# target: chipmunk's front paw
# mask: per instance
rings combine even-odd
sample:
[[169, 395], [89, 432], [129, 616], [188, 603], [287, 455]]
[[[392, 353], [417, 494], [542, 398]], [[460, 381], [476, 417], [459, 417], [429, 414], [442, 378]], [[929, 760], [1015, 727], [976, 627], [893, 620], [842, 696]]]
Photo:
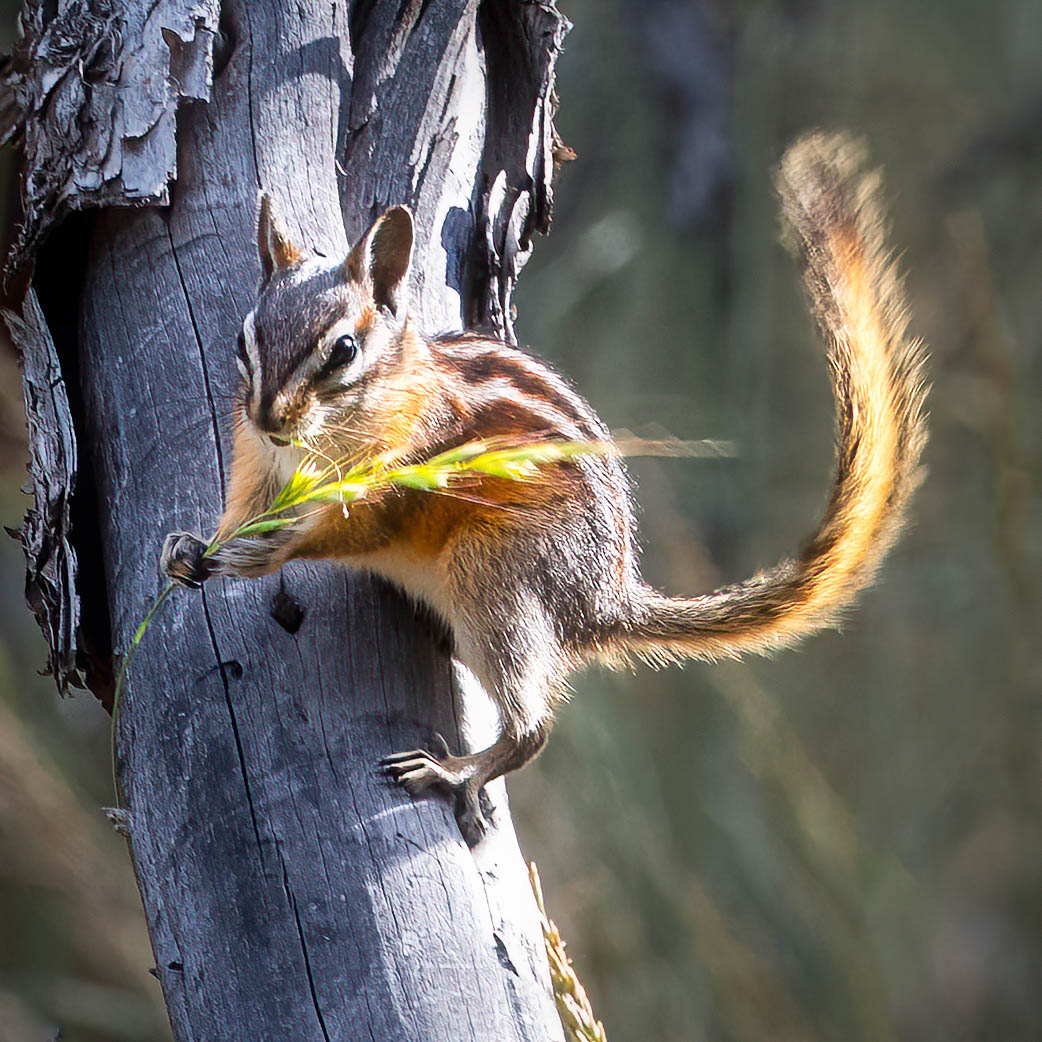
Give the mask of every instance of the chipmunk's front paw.
[[213, 572], [213, 560], [204, 556], [208, 545], [190, 533], [174, 532], [166, 536], [161, 555], [161, 569], [171, 580], [180, 585], [191, 588], [199, 588]]

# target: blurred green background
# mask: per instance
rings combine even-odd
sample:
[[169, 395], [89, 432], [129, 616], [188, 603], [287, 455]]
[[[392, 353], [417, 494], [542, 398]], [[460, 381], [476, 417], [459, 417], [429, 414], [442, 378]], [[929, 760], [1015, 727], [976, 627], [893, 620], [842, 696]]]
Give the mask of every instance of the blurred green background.
[[[929, 479], [914, 501], [914, 524], [847, 625], [777, 659], [626, 675], [584, 674], [544, 756], [509, 786], [525, 854], [539, 862], [548, 901], [612, 1042], [970, 1040], [1042, 1039], [1042, 776], [1042, 642], [1040, 638], [1042, 371], [1042, 7], [1037, 0], [878, 0], [871, 4], [784, 0], [561, 0], [575, 25], [559, 67], [559, 130], [580, 157], [560, 173], [554, 234], [539, 244], [517, 292], [519, 336], [561, 366], [613, 427], [737, 442], [737, 459], [634, 462], [648, 577], [670, 591], [692, 593], [741, 576], [795, 549], [823, 506], [831, 463], [831, 407], [822, 357], [790, 260], [779, 246], [771, 172], [787, 142], [809, 126], [855, 130], [885, 170], [895, 246], [902, 252], [915, 329], [931, 346]], [[0, 1040], [48, 1039], [149, 1041], [168, 1037], [125, 850], [97, 810], [110, 799], [107, 718], [88, 694], [62, 703], [36, 671], [44, 662], [43, 643], [23, 606], [21, 553], [11, 541], [0, 543]], [[3, 522], [16, 526], [24, 507], [23, 439], [15, 362], [7, 351], [0, 376]]]

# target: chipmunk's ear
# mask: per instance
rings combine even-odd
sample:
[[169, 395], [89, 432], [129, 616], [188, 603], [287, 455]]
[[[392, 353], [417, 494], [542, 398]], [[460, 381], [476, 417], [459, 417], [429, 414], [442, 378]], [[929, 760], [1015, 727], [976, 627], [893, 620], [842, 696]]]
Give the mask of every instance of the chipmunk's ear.
[[349, 280], [370, 285], [376, 304], [397, 312], [403, 302], [403, 294], [410, 267], [414, 240], [413, 219], [410, 210], [404, 206], [395, 206], [377, 218], [359, 242], [353, 247], [344, 265], [344, 276]]
[[266, 192], [261, 194], [258, 222], [258, 249], [263, 275], [263, 282], [267, 282], [275, 271], [289, 267], [303, 260], [303, 254], [291, 241], [283, 225], [276, 214], [271, 196]]

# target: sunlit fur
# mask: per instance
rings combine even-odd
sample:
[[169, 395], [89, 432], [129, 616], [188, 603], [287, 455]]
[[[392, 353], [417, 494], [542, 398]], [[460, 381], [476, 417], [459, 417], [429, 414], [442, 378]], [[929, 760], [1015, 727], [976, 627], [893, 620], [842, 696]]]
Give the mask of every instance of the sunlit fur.
[[906, 336], [907, 314], [898, 274], [885, 246], [877, 173], [863, 173], [864, 149], [845, 137], [814, 134], [793, 145], [784, 158], [778, 176], [784, 216], [804, 267], [804, 280], [825, 342], [836, 407], [837, 470], [825, 516], [799, 556], [741, 583], [692, 600], [651, 595], [644, 601], [644, 613], [622, 628], [621, 645], [652, 661], [686, 657], [719, 658], [791, 645], [803, 637], [833, 623], [871, 581], [887, 551], [898, 536], [909, 497], [922, 478], [918, 462], [926, 440], [922, 347]]
[[[871, 580], [898, 532], [909, 496], [919, 481], [919, 457], [925, 440], [921, 348], [908, 339], [900, 284], [883, 242], [875, 176], [862, 173], [862, 151], [845, 138], [813, 135], [796, 144], [783, 159], [779, 178], [784, 214], [802, 263], [813, 309], [825, 338], [837, 416], [837, 471], [824, 517], [800, 554], [748, 580], [696, 598], [669, 598], [648, 588], [639, 577], [628, 481], [619, 458], [590, 457], [548, 468], [536, 482], [483, 479], [452, 496], [403, 489], [343, 510], [336, 504], [309, 510], [291, 529], [229, 544], [218, 554], [217, 568], [227, 574], [263, 574], [296, 557], [329, 557], [383, 575], [439, 614], [452, 632], [456, 654], [481, 680], [501, 711], [502, 736], [488, 751], [463, 757], [405, 754], [391, 760], [390, 770], [413, 792], [437, 783], [458, 793], [462, 824], [472, 837], [481, 831], [478, 791], [487, 781], [528, 761], [544, 742], [568, 672], [594, 657], [615, 665], [636, 656], [655, 663], [681, 658], [711, 659], [776, 649], [832, 623]], [[266, 282], [247, 324], [249, 369], [237, 406], [233, 463], [221, 533], [226, 535], [268, 503], [299, 459], [302, 450], [272, 443], [295, 439], [330, 458], [354, 462], [380, 454], [399, 462], [414, 461], [474, 439], [607, 439], [609, 434], [592, 410], [561, 376], [528, 354], [478, 334], [425, 337], [407, 317], [403, 305], [413, 233], [408, 211], [397, 207], [379, 219], [342, 265], [302, 259], [265, 203], [258, 234]], [[323, 374], [332, 339], [352, 330], [362, 355], [341, 374]]]

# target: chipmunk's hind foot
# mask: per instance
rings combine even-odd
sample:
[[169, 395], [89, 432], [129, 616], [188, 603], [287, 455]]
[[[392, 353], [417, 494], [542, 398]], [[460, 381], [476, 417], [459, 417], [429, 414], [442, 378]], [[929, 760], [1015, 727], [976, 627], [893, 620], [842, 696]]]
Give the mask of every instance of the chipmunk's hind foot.
[[523, 734], [505, 733], [490, 747], [478, 753], [462, 756], [450, 755], [444, 739], [435, 734], [436, 754], [420, 749], [385, 757], [381, 762], [382, 770], [415, 796], [433, 787], [449, 792], [454, 798], [457, 821], [468, 844], [474, 846], [488, 830], [491, 804], [483, 788], [488, 782], [524, 765], [542, 749], [549, 732], [549, 722], [545, 721]]
[[448, 793], [453, 797], [456, 818], [464, 838], [469, 846], [474, 846], [488, 830], [488, 821], [482, 809], [484, 781], [480, 773], [481, 755], [456, 757], [449, 754], [446, 743], [440, 735], [435, 735], [435, 744], [438, 749], [438, 756], [424, 748], [389, 755], [379, 762], [383, 771], [413, 796], [417, 796], [434, 787]]

